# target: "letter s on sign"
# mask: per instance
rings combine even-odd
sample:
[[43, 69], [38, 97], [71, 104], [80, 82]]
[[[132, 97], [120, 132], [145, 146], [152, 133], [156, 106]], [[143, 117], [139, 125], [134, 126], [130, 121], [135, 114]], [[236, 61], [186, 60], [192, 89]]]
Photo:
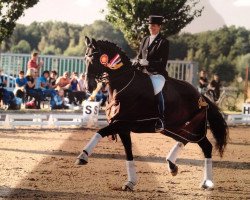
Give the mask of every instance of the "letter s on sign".
[[94, 114], [96, 115], [98, 112], [98, 106], [95, 106], [94, 109]]
[[91, 108], [91, 106], [90, 105], [86, 106], [85, 114], [86, 113], [87, 114], [91, 114], [92, 113]]

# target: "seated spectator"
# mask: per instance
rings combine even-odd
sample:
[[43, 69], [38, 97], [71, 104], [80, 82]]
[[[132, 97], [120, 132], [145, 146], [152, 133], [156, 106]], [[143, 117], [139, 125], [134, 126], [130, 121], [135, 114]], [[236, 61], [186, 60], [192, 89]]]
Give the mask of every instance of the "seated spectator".
[[64, 94], [64, 90], [61, 88], [60, 90], [59, 88], [58, 94], [57, 94], [51, 99], [50, 104], [52, 110], [55, 109], [68, 109], [69, 107], [69, 106], [65, 104], [67, 104], [65, 100]]
[[90, 96], [89, 99], [90, 101], [94, 101], [94, 100], [101, 103], [99, 104], [102, 106], [106, 105], [105, 104], [108, 96], [108, 91], [109, 85], [107, 83], [103, 83], [101, 82], [97, 84], [97, 87]]
[[24, 103], [25, 91], [25, 87], [27, 83], [27, 79], [24, 76], [24, 71], [20, 71], [19, 73], [19, 77], [17, 79], [16, 77], [14, 93], [16, 96], [17, 97], [22, 99]]
[[2, 74], [2, 70], [0, 70], [0, 101], [2, 101], [5, 108], [4, 108], [5, 110], [10, 109], [14, 110], [19, 109], [20, 109], [20, 106], [21, 102], [17, 99], [15, 97], [13, 92], [6, 89], [5, 88], [7, 84], [7, 81], [5, 80], [3, 75]]
[[208, 81], [206, 71], [202, 70], [200, 71], [199, 80], [199, 87], [198, 89], [201, 94], [203, 94], [207, 91]]
[[102, 87], [101, 88], [97, 94], [96, 97], [96, 101], [99, 102], [100, 102], [100, 106], [104, 106], [107, 100], [108, 96], [108, 84], [102, 83]]
[[86, 74], [84, 73], [83, 72], [80, 76], [79, 80], [78, 81], [79, 87], [79, 91], [81, 91], [86, 92], [87, 88]]
[[39, 90], [35, 89], [36, 84], [37, 80], [37, 77], [38, 71], [34, 69], [28, 69], [26, 79], [27, 79], [27, 83], [25, 88], [26, 90], [26, 94], [29, 96], [34, 98], [35, 106], [36, 109], [40, 109], [40, 105], [42, 98], [43, 100], [43, 95], [41, 91], [42, 90]]
[[47, 97], [53, 97], [56, 93], [57, 92], [53, 89], [49, 88], [49, 79], [48, 81], [49, 75], [49, 71], [44, 71], [41, 77], [37, 78], [35, 89], [40, 90], [43, 94], [43, 99], [45, 99]]
[[50, 74], [50, 76], [48, 80], [49, 84], [49, 88], [52, 89], [56, 89], [57, 85], [56, 82], [57, 72], [55, 71], [51, 71]]
[[33, 69], [37, 70], [38, 73], [40, 69], [43, 65], [43, 61], [41, 59], [38, 65], [37, 61], [38, 59], [38, 54], [39, 53], [35, 52], [31, 54], [31, 59], [28, 61], [27, 66], [28, 69]]
[[[69, 103], [74, 103], [72, 104], [77, 105], [77, 103], [81, 104], [82, 102], [86, 97], [86, 93], [84, 91], [80, 91], [80, 88], [78, 79], [77, 72], [73, 72], [71, 76], [71, 88], [72, 92], [71, 95], [70, 93], [71, 97], [69, 97], [70, 102]], [[72, 102], [71, 101], [72, 98]]]
[[65, 91], [66, 90], [70, 90], [71, 88], [71, 82], [69, 76], [69, 71], [68, 73], [67, 71], [63, 73], [63, 76], [58, 77], [56, 81], [57, 86], [57, 90], [62, 89]]
[[4, 70], [0, 69], [0, 86], [1, 88], [6, 87], [7, 83], [7, 82], [4, 77], [3, 75], [3, 71]]
[[209, 91], [211, 91], [214, 99], [214, 101], [218, 101], [219, 97], [220, 97], [220, 93], [221, 83], [219, 79], [219, 76], [216, 74], [214, 74], [213, 77], [213, 79], [209, 85]]
[[57, 87], [56, 90], [58, 90], [63, 89], [64, 91], [64, 95], [69, 98], [70, 103], [72, 103], [74, 100], [72, 93], [71, 86], [71, 79], [69, 77], [69, 71], [68, 73], [67, 71], [63, 73], [63, 76], [57, 78], [56, 83]]

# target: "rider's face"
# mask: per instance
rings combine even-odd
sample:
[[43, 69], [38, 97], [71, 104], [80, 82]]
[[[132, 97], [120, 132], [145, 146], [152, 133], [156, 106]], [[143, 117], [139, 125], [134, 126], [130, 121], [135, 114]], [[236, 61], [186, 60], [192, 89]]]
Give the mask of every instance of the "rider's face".
[[155, 35], [159, 33], [160, 31], [161, 25], [155, 24], [149, 24], [148, 28], [151, 35]]

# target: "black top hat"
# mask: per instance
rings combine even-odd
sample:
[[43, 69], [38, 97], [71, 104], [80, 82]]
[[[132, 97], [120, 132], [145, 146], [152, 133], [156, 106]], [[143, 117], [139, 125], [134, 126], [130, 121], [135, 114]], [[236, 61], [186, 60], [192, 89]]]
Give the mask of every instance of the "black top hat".
[[161, 25], [163, 22], [163, 16], [154, 15], [150, 15], [148, 19], [148, 24], [156, 24]]

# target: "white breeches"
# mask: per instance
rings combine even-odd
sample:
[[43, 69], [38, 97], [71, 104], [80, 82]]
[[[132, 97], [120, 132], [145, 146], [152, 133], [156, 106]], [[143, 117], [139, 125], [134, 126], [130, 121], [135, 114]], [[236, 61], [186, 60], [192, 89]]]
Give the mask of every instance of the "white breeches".
[[162, 75], [156, 74], [158, 75], [150, 75], [150, 78], [152, 82], [154, 90], [154, 93], [155, 95], [159, 93], [163, 88], [165, 83], [165, 79]]

